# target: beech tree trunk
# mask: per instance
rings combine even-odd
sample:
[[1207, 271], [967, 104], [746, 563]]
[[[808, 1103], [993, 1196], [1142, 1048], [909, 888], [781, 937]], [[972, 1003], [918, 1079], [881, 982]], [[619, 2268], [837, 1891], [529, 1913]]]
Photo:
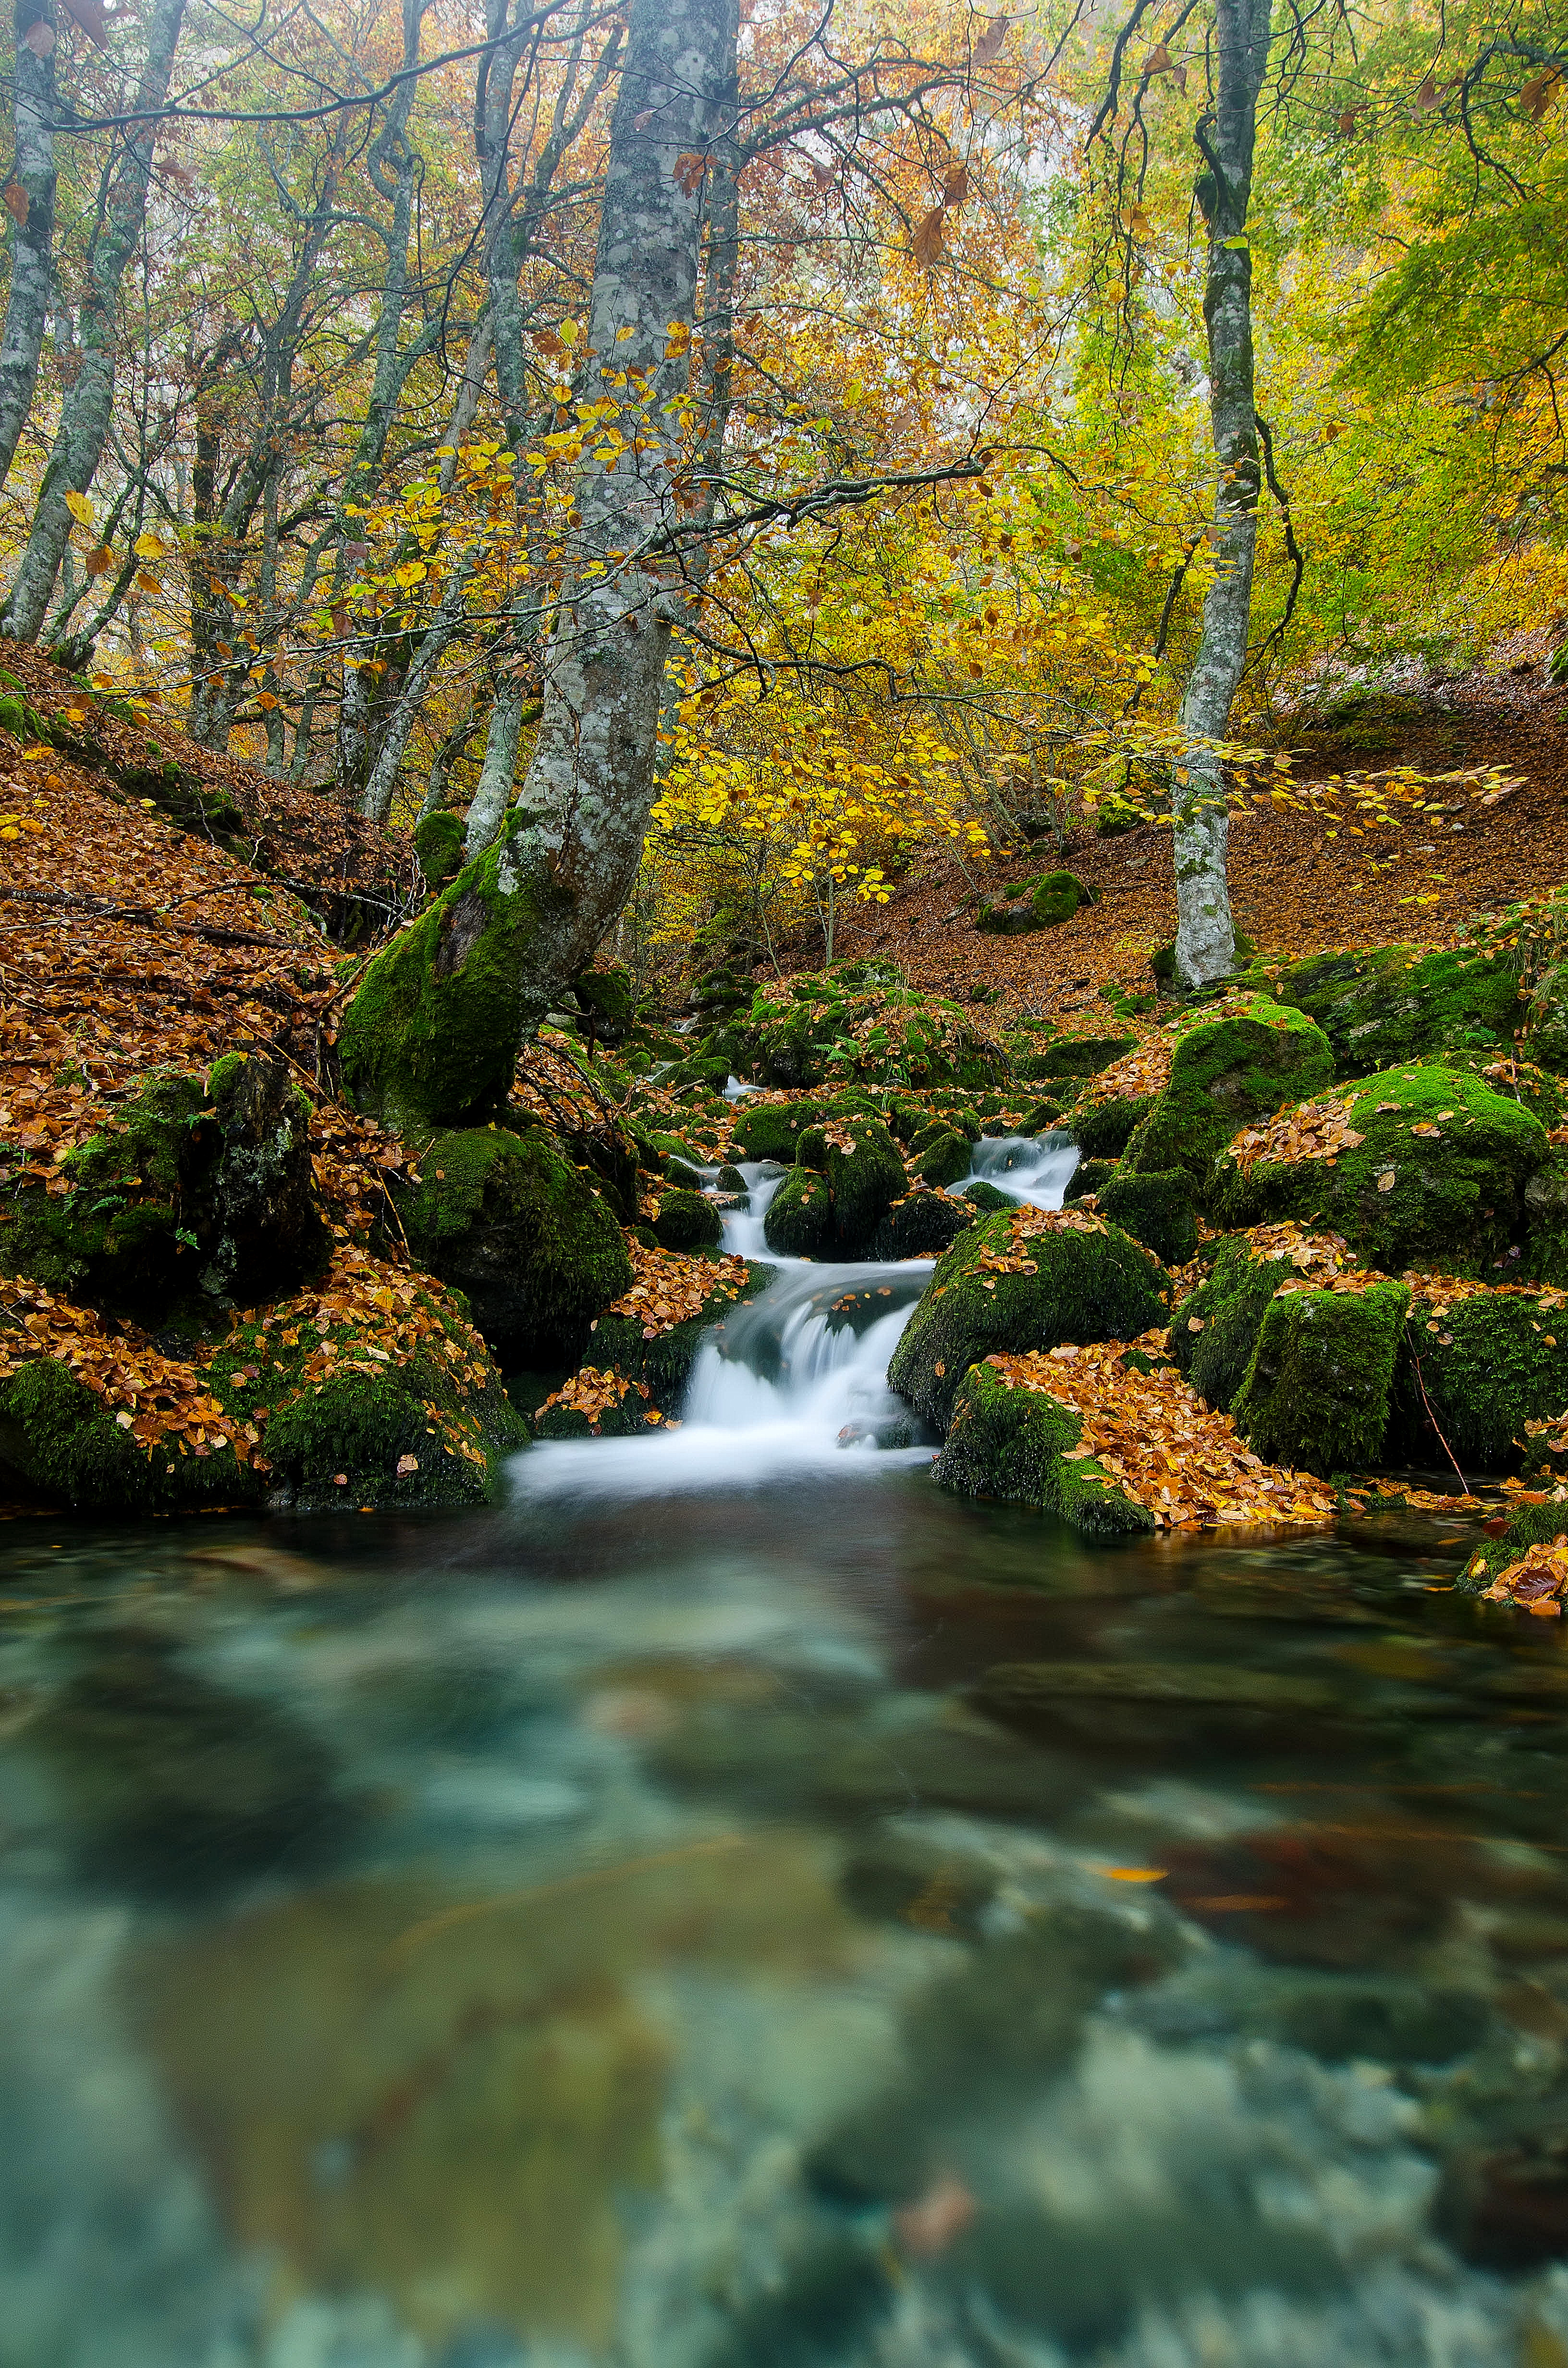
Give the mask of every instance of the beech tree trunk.
[[[59, 427], [42, 482], [29, 537], [0, 618], [0, 630], [12, 639], [32, 642], [44, 621], [73, 525], [67, 495], [85, 495], [92, 482], [108, 433], [114, 392], [119, 290], [124, 273], [141, 241], [157, 124], [142, 120], [126, 133], [123, 158], [113, 176], [88, 259], [87, 290], [81, 307], [78, 374], [65, 395]], [[134, 114], [151, 118], [165, 107], [186, 0], [155, 0], [149, 21], [147, 57], [135, 92]]]
[[56, 177], [53, 128], [57, 106], [54, 56], [54, 17], [51, 0], [17, 0], [15, 15], [16, 32], [13, 106], [15, 156], [12, 179], [28, 201], [25, 219], [12, 223], [10, 281], [4, 326], [0, 331], [0, 485], [6, 481], [30, 410], [51, 298]]
[[[1260, 471], [1255, 406], [1250, 254], [1245, 236], [1255, 147], [1256, 114], [1270, 40], [1270, 0], [1216, 0], [1217, 100], [1214, 113], [1200, 120], [1195, 133], [1206, 163], [1197, 187], [1209, 233], [1204, 306], [1217, 479], [1212, 541], [1216, 572], [1205, 597], [1200, 644], [1180, 710], [1182, 728], [1206, 743], [1224, 739], [1246, 655], [1255, 560]], [[1228, 809], [1221, 765], [1210, 747], [1199, 746], [1185, 753], [1186, 780], [1173, 794], [1173, 834], [1178, 917], [1176, 960], [1178, 975], [1188, 987], [1205, 985], [1226, 974], [1234, 963], [1234, 935], [1227, 883]]]
[[656, 738], [670, 635], [684, 602], [679, 564], [657, 545], [682, 519], [677, 490], [704, 219], [703, 185], [733, 84], [737, 36], [736, 0], [633, 0], [611, 142], [596, 258], [583, 396], [604, 414], [581, 464], [571, 567], [551, 635], [540, 727], [508, 848], [510, 863], [528, 883], [537, 914], [517, 979], [523, 1030], [531, 1032], [555, 996], [586, 963], [634, 883], [653, 794]]

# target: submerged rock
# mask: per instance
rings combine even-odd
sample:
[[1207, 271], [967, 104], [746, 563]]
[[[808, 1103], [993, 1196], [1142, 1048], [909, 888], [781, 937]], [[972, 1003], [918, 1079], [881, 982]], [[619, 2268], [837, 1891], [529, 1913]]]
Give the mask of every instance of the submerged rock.
[[330, 1237], [314, 1202], [309, 1133], [311, 1108], [280, 1063], [234, 1054], [216, 1063], [206, 1078], [175, 1073], [153, 1076], [134, 1099], [108, 1112], [103, 1128], [59, 1164], [67, 1190], [26, 1187], [0, 1221], [0, 1269], [31, 1277], [58, 1295], [164, 1324], [187, 1307], [199, 1322], [224, 1304], [250, 1304], [289, 1290], [325, 1261]]
[[889, 1369], [889, 1384], [945, 1431], [963, 1374], [990, 1352], [1136, 1338], [1165, 1317], [1169, 1282], [1162, 1266], [1121, 1232], [1080, 1212], [1026, 1208], [986, 1217], [946, 1253], [898, 1344]]

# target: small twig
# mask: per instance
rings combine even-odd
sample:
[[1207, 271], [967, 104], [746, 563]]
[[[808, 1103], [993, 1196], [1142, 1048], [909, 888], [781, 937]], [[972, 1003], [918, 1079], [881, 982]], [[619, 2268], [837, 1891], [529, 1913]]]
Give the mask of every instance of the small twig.
[[[1411, 1343], [1412, 1360], [1419, 1390], [1427, 1418], [1460, 1481], [1462, 1493], [1468, 1497], [1471, 1492], [1454, 1454], [1432, 1411], [1422, 1377], [1420, 1358]], [[1408, 1319], [1406, 1325], [1407, 1339], [1409, 1335]]]

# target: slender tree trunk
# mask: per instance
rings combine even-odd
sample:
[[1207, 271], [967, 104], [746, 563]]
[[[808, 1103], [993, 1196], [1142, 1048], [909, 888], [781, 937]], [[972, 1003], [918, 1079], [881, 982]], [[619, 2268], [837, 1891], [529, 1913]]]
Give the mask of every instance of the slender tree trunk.
[[14, 223], [11, 243], [11, 275], [4, 327], [0, 331], [0, 484], [6, 479], [31, 406], [51, 297], [56, 178], [53, 128], [57, 105], [54, 59], [55, 31], [51, 0], [17, 0], [13, 103], [15, 157], [12, 181], [28, 201], [25, 218]]
[[671, 628], [684, 609], [677, 565], [651, 548], [679, 521], [680, 412], [690, 372], [686, 340], [694, 323], [704, 214], [700, 187], [733, 83], [737, 33], [734, 0], [633, 0], [602, 208], [589, 317], [587, 396], [608, 412], [580, 468], [571, 573], [552, 633], [540, 728], [510, 848], [511, 861], [529, 882], [540, 916], [525, 951], [518, 984], [523, 1030], [530, 1033], [559, 990], [586, 963], [634, 883], [654, 788], [656, 737]]
[[[1259, 468], [1255, 405], [1250, 255], [1245, 237], [1255, 146], [1256, 113], [1270, 39], [1270, 0], [1217, 0], [1215, 38], [1218, 86], [1214, 115], [1201, 119], [1195, 132], [1206, 162], [1197, 188], [1209, 231], [1205, 309], [1217, 481], [1212, 538], [1215, 573], [1205, 598], [1200, 646], [1181, 705], [1182, 728], [1206, 742], [1224, 739], [1246, 655], [1256, 538]], [[1173, 800], [1174, 848], [1178, 917], [1176, 967], [1186, 985], [1198, 987], [1222, 976], [1234, 966], [1234, 936], [1226, 877], [1228, 812], [1221, 765], [1211, 749], [1200, 746], [1186, 751], [1187, 781], [1176, 785]]]
[[[139, 121], [127, 135], [123, 160], [110, 186], [106, 211], [93, 244], [80, 326], [80, 363], [75, 381], [68, 390], [25, 551], [0, 618], [0, 630], [14, 640], [34, 641], [44, 620], [73, 524], [66, 495], [87, 492], [108, 438], [114, 393], [119, 299], [122, 278], [142, 236], [157, 124]], [[165, 105], [186, 0], [155, 0], [150, 20], [146, 61], [136, 90], [134, 112], [140, 117], [154, 116]]]

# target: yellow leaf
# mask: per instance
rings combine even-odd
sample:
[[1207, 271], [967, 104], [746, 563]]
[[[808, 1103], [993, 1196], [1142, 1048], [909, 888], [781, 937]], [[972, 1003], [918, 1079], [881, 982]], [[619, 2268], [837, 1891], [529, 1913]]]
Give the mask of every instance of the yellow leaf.
[[90, 526], [93, 522], [93, 509], [85, 495], [73, 490], [67, 492], [65, 497], [66, 505], [73, 518], [82, 526]]

